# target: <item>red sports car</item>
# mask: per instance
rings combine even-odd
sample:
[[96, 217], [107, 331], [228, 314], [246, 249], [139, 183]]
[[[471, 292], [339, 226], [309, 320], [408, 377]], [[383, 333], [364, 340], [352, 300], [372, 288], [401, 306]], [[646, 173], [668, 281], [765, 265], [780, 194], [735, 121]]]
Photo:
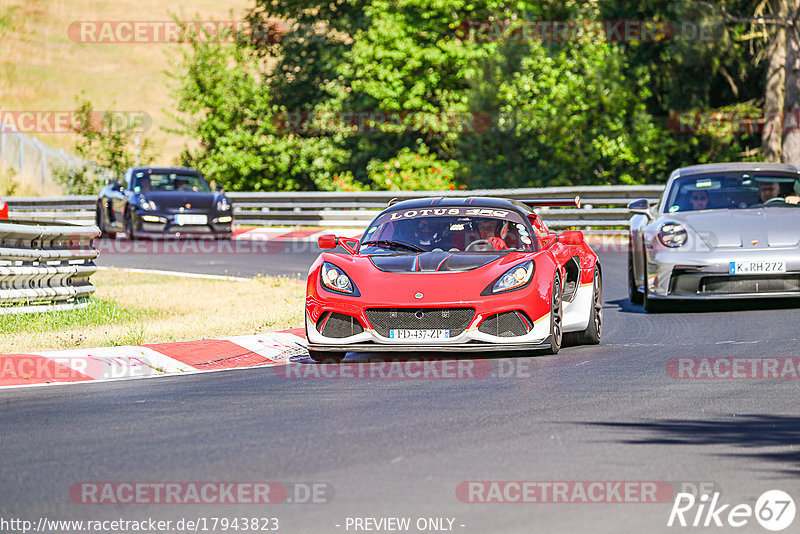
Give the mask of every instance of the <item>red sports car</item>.
[[347, 352], [472, 351], [541, 349], [553, 355], [559, 351], [565, 336], [568, 343], [599, 344], [602, 331], [601, 267], [597, 256], [584, 240], [581, 231], [551, 233], [531, 206], [576, 204], [580, 201], [523, 201], [496, 198], [470, 197], [405, 200], [390, 206], [374, 219], [360, 239], [324, 235], [319, 238], [320, 248], [331, 250], [340, 245], [345, 252], [324, 251], [311, 266], [307, 283], [306, 330], [310, 357], [316, 361], [341, 361]]
[[0, 219], [8, 219], [9, 215], [9, 212], [8, 205], [0, 196]]

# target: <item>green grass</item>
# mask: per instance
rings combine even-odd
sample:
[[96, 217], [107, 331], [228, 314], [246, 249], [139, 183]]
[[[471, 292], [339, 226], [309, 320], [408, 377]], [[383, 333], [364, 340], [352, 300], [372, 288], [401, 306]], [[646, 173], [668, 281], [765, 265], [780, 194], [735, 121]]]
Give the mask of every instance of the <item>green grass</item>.
[[111, 346], [117, 346], [140, 345], [147, 342], [147, 333], [143, 325], [139, 323], [132, 323], [120, 338], [109, 338], [106, 345]]
[[[92, 298], [87, 307], [73, 310], [45, 312], [29, 314], [24, 313], [0, 315], [0, 332], [7, 335], [24, 332], [35, 333], [127, 322], [135, 322], [142, 318], [156, 315], [156, 312], [148, 310], [125, 308], [114, 302]], [[134, 332], [130, 338], [138, 337]]]

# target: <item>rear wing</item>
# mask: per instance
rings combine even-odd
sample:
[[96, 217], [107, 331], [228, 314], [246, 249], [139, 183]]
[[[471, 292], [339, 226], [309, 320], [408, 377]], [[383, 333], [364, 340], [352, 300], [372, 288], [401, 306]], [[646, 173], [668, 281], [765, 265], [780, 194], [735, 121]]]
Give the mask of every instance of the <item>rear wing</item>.
[[521, 202], [531, 207], [574, 207], [579, 209], [581, 201], [580, 196], [576, 196], [572, 199], [548, 199], [544, 198], [530, 199], [517, 199]]
[[[579, 196], [576, 196], [571, 199], [549, 199], [545, 198], [529, 199], [515, 199], [531, 207], [575, 207], [579, 209], [581, 200]], [[399, 199], [395, 197], [388, 201], [388, 208], [400, 201]]]

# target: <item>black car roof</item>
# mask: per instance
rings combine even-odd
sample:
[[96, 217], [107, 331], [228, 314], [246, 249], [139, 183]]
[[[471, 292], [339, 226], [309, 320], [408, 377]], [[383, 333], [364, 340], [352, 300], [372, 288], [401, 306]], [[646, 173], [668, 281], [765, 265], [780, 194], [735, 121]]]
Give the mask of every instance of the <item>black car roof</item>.
[[203, 176], [201, 172], [191, 168], [174, 166], [170, 167], [158, 167], [149, 166], [145, 167], [134, 167], [129, 170], [133, 173], [139, 172], [162, 173], [169, 173], [176, 172], [194, 174], [201, 176]]
[[406, 200], [398, 202], [389, 207], [385, 212], [389, 212], [397, 210], [420, 209], [434, 207], [456, 207], [467, 206], [511, 210], [519, 213], [524, 216], [534, 211], [525, 204], [517, 200], [494, 197], [476, 197], [432, 197]]

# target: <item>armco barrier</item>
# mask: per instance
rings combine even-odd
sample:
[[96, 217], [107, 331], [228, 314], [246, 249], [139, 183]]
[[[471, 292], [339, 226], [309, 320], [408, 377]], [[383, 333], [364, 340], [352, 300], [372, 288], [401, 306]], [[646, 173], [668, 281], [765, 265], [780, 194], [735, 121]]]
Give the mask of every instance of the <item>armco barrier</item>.
[[85, 306], [89, 296], [96, 290], [90, 281], [90, 276], [97, 270], [94, 261], [98, 254], [90, 242], [101, 233], [96, 226], [66, 225], [43, 225], [15, 222], [2, 222], [0, 226], [0, 314], [19, 313], [68, 309]]
[[[607, 228], [627, 226], [628, 213], [625, 207], [631, 200], [642, 198], [655, 202], [663, 191], [663, 185], [644, 185], [640, 186], [593, 186], [455, 191], [403, 191], [335, 192], [232, 192], [227, 194], [233, 204], [236, 224], [247, 226], [298, 226], [365, 227], [373, 217], [395, 197], [400, 200], [425, 197], [439, 197], [496, 196], [519, 199], [533, 198], [572, 197], [579, 195], [582, 199], [582, 209], [566, 208], [540, 209], [540, 213], [549, 226], [556, 228], [578, 227]], [[69, 196], [33, 198], [13, 197], [7, 198], [11, 217], [19, 220], [94, 224], [97, 198], [93, 196]]]

